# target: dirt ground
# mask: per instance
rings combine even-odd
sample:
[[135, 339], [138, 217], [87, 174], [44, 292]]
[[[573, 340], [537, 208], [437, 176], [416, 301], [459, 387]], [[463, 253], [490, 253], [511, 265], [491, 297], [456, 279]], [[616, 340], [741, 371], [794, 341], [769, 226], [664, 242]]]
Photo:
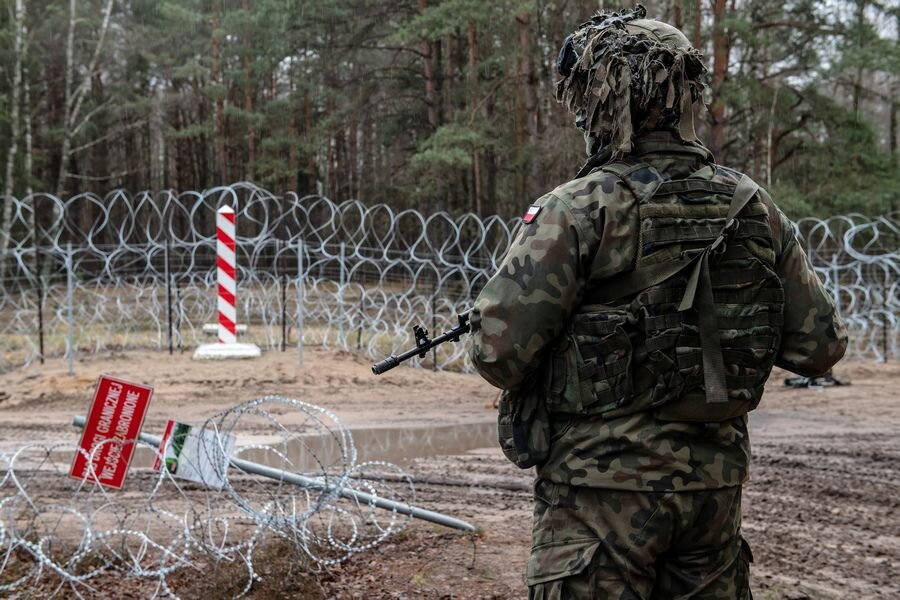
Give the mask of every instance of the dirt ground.
[[[267, 353], [257, 361], [196, 363], [189, 356], [139, 351], [91, 356], [76, 362], [74, 378], [60, 359], [0, 374], [0, 450], [8, 451], [30, 441], [76, 442], [79, 434], [71, 425], [72, 416], [85, 413], [98, 375], [106, 373], [152, 385], [156, 391], [143, 431], [159, 434], [168, 418], [200, 421], [235, 403], [274, 393], [332, 409], [354, 432], [363, 457], [396, 461], [414, 478], [417, 505], [467, 520], [481, 528], [477, 534], [465, 534], [420, 521], [379, 546], [304, 582], [303, 593], [285, 584], [277, 557], [261, 570], [263, 577], [252, 597], [393, 598], [521, 598], [527, 595], [522, 576], [530, 545], [531, 473], [508, 464], [493, 443], [494, 390], [476, 376], [403, 368], [375, 378], [366, 359], [349, 354], [307, 348], [303, 369], [295, 352]], [[852, 380], [851, 386], [796, 390], [783, 387], [784, 372], [774, 374], [761, 408], [751, 418], [754, 461], [751, 478], [745, 487], [744, 534], [754, 551], [753, 588], [756, 599], [900, 598], [900, 361], [883, 364], [849, 362], [839, 366], [835, 375]]]

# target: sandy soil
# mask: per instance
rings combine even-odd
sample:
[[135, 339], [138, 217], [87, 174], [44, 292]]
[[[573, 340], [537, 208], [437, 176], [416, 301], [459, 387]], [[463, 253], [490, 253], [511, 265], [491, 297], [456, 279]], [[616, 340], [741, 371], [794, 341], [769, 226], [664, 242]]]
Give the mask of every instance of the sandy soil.
[[[302, 370], [295, 353], [268, 353], [256, 362], [194, 363], [186, 356], [147, 352], [92, 356], [75, 363], [76, 377], [68, 376], [63, 360], [0, 374], [0, 450], [9, 450], [27, 441], [78, 441], [70, 418], [86, 411], [98, 374], [107, 373], [153, 385], [156, 393], [144, 430], [158, 434], [167, 419], [202, 420], [235, 403], [273, 393], [321, 405], [336, 412], [358, 435], [364, 456], [398, 461], [415, 479], [418, 505], [466, 519], [480, 527], [478, 535], [463, 534], [420, 521], [380, 546], [320, 575], [315, 579], [283, 575], [288, 567], [273, 554], [271, 566], [262, 571], [281, 587], [263, 582], [254, 590], [253, 597], [392, 598], [523, 598], [526, 593], [522, 575], [529, 550], [532, 472], [516, 470], [493, 445], [494, 390], [475, 376], [401, 368], [376, 378], [369, 371], [369, 361], [353, 355], [308, 348]], [[894, 598], [900, 596], [900, 395], [900, 361], [887, 364], [842, 364], [835, 374], [853, 381], [851, 386], [801, 390], [783, 388], [784, 372], [774, 374], [762, 406], [751, 418], [754, 458], [751, 480], [745, 487], [744, 532], [754, 552], [753, 587], [757, 598], [800, 600], [804, 598]], [[102, 591], [116, 597], [127, 589], [111, 583]], [[409, 433], [418, 431], [439, 432], [425, 438]], [[377, 440], [395, 440], [389, 447]]]

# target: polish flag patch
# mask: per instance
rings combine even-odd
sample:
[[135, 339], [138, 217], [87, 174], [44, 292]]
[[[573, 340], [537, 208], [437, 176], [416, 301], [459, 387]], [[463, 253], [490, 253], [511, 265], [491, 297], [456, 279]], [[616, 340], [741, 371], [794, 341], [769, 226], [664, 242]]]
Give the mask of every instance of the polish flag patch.
[[536, 218], [540, 211], [542, 207], [538, 205], [531, 205], [523, 216], [523, 220], [525, 224], [529, 224], [533, 222]]

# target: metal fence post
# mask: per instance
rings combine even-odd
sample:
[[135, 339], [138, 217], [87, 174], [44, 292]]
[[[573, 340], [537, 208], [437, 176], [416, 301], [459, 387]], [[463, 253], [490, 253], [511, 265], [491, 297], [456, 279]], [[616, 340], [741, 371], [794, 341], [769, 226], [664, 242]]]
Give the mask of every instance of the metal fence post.
[[[437, 283], [435, 283], [431, 298], [431, 334], [435, 335], [437, 330], [436, 305]], [[432, 348], [432, 369], [435, 373], [438, 369], [437, 362], [437, 347]]]
[[284, 267], [284, 261], [280, 259], [282, 244], [280, 239], [276, 241], [276, 255], [274, 263], [276, 268], [281, 267], [279, 280], [281, 289], [281, 351], [286, 352], [287, 334], [286, 305], [287, 282], [286, 271]]
[[840, 275], [838, 270], [836, 253], [832, 255], [831, 268], [833, 287], [833, 298], [837, 312], [840, 314], [840, 300], [841, 302], [840, 293], [840, 284], [839, 279]]
[[297, 258], [298, 264], [297, 287], [297, 315], [298, 343], [299, 366], [303, 369], [304, 363], [304, 310], [305, 276], [304, 271], [303, 244], [302, 240], [298, 240], [297, 245]]
[[67, 242], [66, 266], [67, 276], [67, 350], [66, 354], [67, 358], [69, 375], [74, 375], [74, 367], [73, 362], [75, 349], [74, 346], [74, 315], [73, 300], [74, 272], [72, 246], [71, 242]]
[[173, 318], [172, 295], [171, 284], [170, 261], [170, 244], [167, 239], [165, 246], [164, 260], [165, 259], [164, 271], [167, 305], [167, 338], [169, 354], [172, 355], [174, 352], [173, 327]]
[[38, 225], [38, 216], [37, 197], [32, 197], [32, 234], [35, 253], [34, 260], [34, 273], [35, 287], [37, 294], [37, 309], [40, 364], [44, 364], [44, 345], [42, 309], [43, 305], [43, 293], [41, 275], [40, 237]]
[[183, 352], [183, 346], [182, 323], [184, 311], [183, 308], [179, 285], [177, 281], [175, 283], [175, 306], [176, 312], [175, 335], [178, 341], [177, 346], [180, 352]]
[[883, 362], [887, 363], [889, 352], [888, 333], [889, 329], [888, 308], [887, 295], [888, 297], [888, 266], [883, 264], [882, 279], [882, 322], [883, 326], [882, 339], [882, 344]]
[[42, 272], [41, 249], [36, 240], [35, 245], [35, 278], [37, 293], [37, 305], [38, 327], [40, 362], [43, 366], [45, 359], [44, 330], [43, 315], [44, 294]]
[[365, 292], [361, 285], [360, 292], [360, 320], [357, 335], [357, 352], [361, 351], [361, 339], [363, 328], [363, 322], [365, 315]]
[[338, 316], [339, 326], [339, 331], [338, 344], [345, 350], [347, 349], [344, 328], [345, 313], [344, 300], [344, 288], [346, 283], [345, 272], [345, 242], [340, 242], [340, 262], [338, 299], [339, 305], [339, 312]]

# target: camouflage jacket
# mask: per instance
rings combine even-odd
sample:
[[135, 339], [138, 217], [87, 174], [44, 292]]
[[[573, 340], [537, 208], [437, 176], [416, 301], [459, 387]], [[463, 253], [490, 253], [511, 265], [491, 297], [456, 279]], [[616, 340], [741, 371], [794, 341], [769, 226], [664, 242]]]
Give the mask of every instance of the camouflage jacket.
[[[585, 295], [589, 271], [598, 267], [595, 257], [603, 257], [602, 269], [609, 277], [635, 269], [638, 238], [637, 199], [614, 174], [596, 170], [586, 176], [569, 182], [539, 199], [529, 212], [537, 215], [519, 229], [499, 269], [480, 292], [473, 309], [473, 362], [484, 379], [500, 389], [515, 390], [531, 381], [529, 375], [539, 370], [548, 350], [560, 336]], [[653, 491], [683, 491], [740, 485], [748, 475], [750, 452], [746, 415], [717, 424], [712, 430], [704, 423], [660, 421], [649, 411], [613, 418], [586, 418], [550, 423], [550, 456], [537, 470], [540, 477], [568, 485]], [[778, 366], [805, 375], [822, 374], [843, 356], [847, 341], [846, 328], [784, 215], [766, 196], [765, 203], [775, 247], [777, 273], [783, 285], [786, 301]], [[665, 132], [653, 132], [637, 140], [635, 156], [671, 178], [711, 178], [715, 172], [710, 154], [700, 144], [684, 144]]]

